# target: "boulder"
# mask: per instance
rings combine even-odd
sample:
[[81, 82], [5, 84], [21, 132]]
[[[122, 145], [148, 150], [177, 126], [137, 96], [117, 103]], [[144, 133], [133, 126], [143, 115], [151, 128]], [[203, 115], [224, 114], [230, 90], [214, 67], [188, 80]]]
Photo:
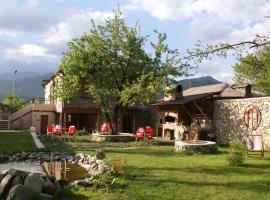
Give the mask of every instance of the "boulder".
[[32, 190], [37, 193], [41, 193], [44, 182], [42, 178], [40, 177], [41, 176], [35, 173], [32, 173], [30, 174], [25, 178], [24, 185]]
[[53, 197], [51, 195], [43, 193], [40, 194], [40, 199], [43, 200], [51, 200]]
[[10, 185], [10, 184], [12, 181], [15, 175], [16, 174], [7, 174], [3, 179], [0, 184], [0, 197], [6, 196], [7, 193], [9, 189]]
[[46, 178], [43, 185], [42, 190], [43, 193], [50, 194], [54, 194], [55, 190], [56, 190], [54, 185], [49, 178]]
[[23, 185], [19, 184], [11, 188], [8, 194], [7, 200], [35, 200], [40, 199], [40, 195], [29, 188]]
[[12, 181], [10, 187], [11, 188], [19, 184], [23, 185], [24, 183], [23, 176], [21, 174], [17, 174], [13, 180]]

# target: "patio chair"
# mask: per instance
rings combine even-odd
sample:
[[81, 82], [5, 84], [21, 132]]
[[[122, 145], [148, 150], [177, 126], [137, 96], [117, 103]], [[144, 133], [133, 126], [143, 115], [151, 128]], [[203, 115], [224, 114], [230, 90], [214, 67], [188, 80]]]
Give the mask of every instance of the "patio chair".
[[52, 125], [47, 125], [47, 135], [52, 135], [53, 133], [54, 126]]
[[67, 138], [68, 138], [71, 143], [71, 138], [74, 137], [75, 133], [76, 133], [75, 126], [71, 125], [73, 126], [69, 126], [68, 131], [65, 133], [66, 137]]
[[260, 155], [261, 159], [263, 159], [264, 153], [264, 144], [262, 139], [262, 135], [248, 135], [247, 140], [247, 153], [248, 157], [250, 155]]

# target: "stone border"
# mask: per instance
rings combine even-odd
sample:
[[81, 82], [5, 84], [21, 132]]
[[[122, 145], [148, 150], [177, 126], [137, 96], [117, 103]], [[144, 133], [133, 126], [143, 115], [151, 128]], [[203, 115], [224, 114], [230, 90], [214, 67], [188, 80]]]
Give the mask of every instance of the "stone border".
[[34, 132], [30, 132], [35, 144], [38, 149], [42, 149], [45, 148], [45, 147], [42, 142], [41, 142], [37, 136], [38, 135]]

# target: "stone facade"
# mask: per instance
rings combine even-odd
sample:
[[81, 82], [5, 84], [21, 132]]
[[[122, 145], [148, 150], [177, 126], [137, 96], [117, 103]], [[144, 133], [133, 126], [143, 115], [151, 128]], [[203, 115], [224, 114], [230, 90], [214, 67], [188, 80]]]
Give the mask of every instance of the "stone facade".
[[[214, 101], [214, 110], [213, 114], [214, 124], [217, 142], [220, 144], [226, 144], [235, 137], [237, 137], [245, 141], [247, 134], [262, 134], [264, 143], [266, 147], [270, 148], [270, 97], [262, 97], [258, 98], [245, 98], [241, 99], [219, 100]], [[260, 111], [261, 115], [261, 120], [257, 129], [252, 131], [246, 127], [244, 119], [244, 115], [246, 108], [251, 105], [254, 105], [258, 107]]]

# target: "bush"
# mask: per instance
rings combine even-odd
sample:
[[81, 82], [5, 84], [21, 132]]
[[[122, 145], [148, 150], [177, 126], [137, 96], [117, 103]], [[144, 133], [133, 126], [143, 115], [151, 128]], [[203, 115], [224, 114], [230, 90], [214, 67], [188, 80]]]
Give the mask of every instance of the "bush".
[[118, 172], [119, 173], [123, 172], [123, 169], [126, 163], [126, 160], [122, 159], [117, 159], [119, 160], [114, 160], [112, 163], [111, 167], [114, 172]]
[[230, 142], [229, 152], [227, 156], [227, 161], [228, 161], [230, 166], [239, 166], [243, 163], [245, 159], [246, 149], [245, 145], [241, 142], [236, 140], [237, 141]]
[[99, 189], [103, 188], [107, 190], [120, 188], [126, 185], [125, 181], [126, 182], [124, 178], [123, 174], [115, 171], [110, 171], [97, 177], [90, 181], [90, 184], [94, 186], [92, 187]]

